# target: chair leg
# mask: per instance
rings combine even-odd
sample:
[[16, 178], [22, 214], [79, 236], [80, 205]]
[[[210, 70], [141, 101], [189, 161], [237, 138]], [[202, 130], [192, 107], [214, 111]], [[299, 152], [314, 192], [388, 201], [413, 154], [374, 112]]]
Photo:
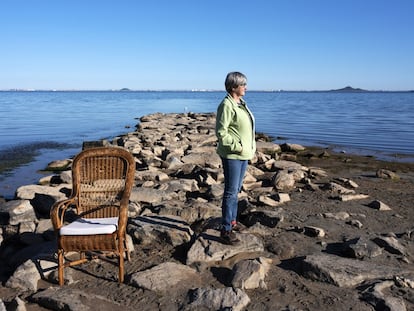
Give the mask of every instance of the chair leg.
[[131, 258], [127, 243], [126, 238], [124, 241], [124, 250], [126, 257], [127, 261], [131, 261]]
[[58, 277], [59, 285], [62, 286], [64, 285], [64, 251], [62, 250], [58, 250]]
[[119, 283], [123, 283], [124, 281], [124, 256], [123, 251], [121, 254], [120, 252], [118, 257], [119, 271]]

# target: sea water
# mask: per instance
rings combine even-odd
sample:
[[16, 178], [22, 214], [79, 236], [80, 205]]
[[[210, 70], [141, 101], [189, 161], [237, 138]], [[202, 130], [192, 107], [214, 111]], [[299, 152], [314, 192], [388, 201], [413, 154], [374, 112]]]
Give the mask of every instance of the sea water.
[[[49, 161], [70, 157], [80, 151], [83, 141], [108, 139], [134, 130], [141, 116], [153, 113], [215, 112], [218, 104], [225, 95], [223, 92], [159, 91], [64, 91], [8, 92], [2, 91], [0, 95], [0, 161], [5, 153], [14, 153], [17, 158], [29, 151], [34, 151], [35, 157], [24, 164], [0, 174], [0, 195], [8, 197], [13, 195], [16, 187], [25, 184], [36, 183], [39, 178], [37, 171], [45, 167]], [[285, 142], [332, 147], [345, 152], [371, 155], [399, 161], [414, 161], [414, 92], [365, 92], [361, 93], [331, 92], [262, 92], [248, 91], [245, 98], [256, 119], [256, 130], [272, 136], [278, 144]]]

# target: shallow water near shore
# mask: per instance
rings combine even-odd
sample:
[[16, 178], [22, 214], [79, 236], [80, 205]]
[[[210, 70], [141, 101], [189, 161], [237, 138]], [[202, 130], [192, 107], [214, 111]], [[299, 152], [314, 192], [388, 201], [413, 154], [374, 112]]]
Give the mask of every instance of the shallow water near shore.
[[[83, 141], [109, 139], [121, 134], [133, 131], [141, 116], [153, 113], [215, 112], [218, 104], [225, 95], [225, 92], [143, 92], [120, 92], [0, 92], [0, 155], [15, 149], [22, 150], [16, 155], [17, 164], [4, 167], [0, 173], [0, 196], [12, 197], [16, 188], [21, 185], [36, 183], [42, 174], [38, 172], [53, 160], [68, 158], [80, 151]], [[276, 143], [290, 142], [311, 146], [324, 146], [341, 152], [372, 156], [391, 161], [414, 162], [414, 92], [343, 93], [323, 92], [260, 92], [248, 91], [245, 98], [255, 116], [257, 131], [265, 133], [275, 138]], [[27, 157], [27, 148], [35, 152]], [[45, 142], [50, 143], [45, 149]]]

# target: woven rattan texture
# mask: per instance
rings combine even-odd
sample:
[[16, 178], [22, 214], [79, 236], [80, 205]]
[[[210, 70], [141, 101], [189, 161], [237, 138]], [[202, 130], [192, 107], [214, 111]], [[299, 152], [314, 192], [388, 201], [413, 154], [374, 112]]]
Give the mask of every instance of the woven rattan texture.
[[118, 217], [119, 202], [122, 197], [125, 186], [125, 181], [128, 167], [128, 163], [123, 159], [116, 156], [106, 155], [87, 157], [80, 161], [76, 167], [76, 176], [78, 176], [78, 211], [79, 215], [86, 218], [107, 217]]
[[82, 236], [62, 236], [59, 240], [59, 248], [68, 251], [118, 251], [117, 238], [116, 234], [110, 234], [106, 235], [102, 235]]

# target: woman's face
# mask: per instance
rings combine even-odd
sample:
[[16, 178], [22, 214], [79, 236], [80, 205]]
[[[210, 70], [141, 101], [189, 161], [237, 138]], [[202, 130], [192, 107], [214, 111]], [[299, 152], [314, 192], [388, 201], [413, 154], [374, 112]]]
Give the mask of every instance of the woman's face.
[[234, 90], [234, 94], [238, 96], [239, 97], [240, 97], [244, 96], [247, 89], [247, 85], [245, 84], [241, 84], [243, 85], [240, 85], [236, 88]]

